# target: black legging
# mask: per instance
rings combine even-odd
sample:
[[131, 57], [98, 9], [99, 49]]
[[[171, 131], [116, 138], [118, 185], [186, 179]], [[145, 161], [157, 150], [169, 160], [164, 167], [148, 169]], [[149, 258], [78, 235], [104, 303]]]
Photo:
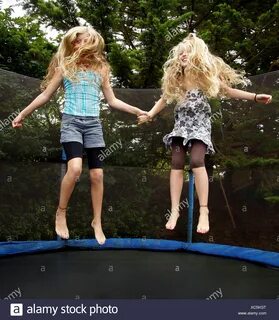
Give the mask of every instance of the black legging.
[[[171, 144], [172, 152], [172, 159], [171, 168], [179, 170], [184, 169], [185, 161], [185, 155], [188, 148], [188, 146], [183, 146], [183, 138], [181, 137], [173, 137], [172, 140], [172, 146]], [[205, 164], [204, 160], [207, 147], [205, 143], [200, 140], [194, 139], [191, 140], [190, 157], [190, 167], [191, 169], [205, 166]]]
[[72, 142], [68, 142], [62, 143], [66, 156], [67, 161], [72, 160], [70, 159], [78, 157], [82, 158], [83, 156], [83, 149], [85, 149], [85, 150], [87, 154], [88, 163], [88, 167], [89, 169], [93, 169], [102, 168], [103, 166], [103, 155], [102, 150], [105, 148], [101, 147], [89, 148], [83, 148], [83, 144], [79, 142], [74, 141]]

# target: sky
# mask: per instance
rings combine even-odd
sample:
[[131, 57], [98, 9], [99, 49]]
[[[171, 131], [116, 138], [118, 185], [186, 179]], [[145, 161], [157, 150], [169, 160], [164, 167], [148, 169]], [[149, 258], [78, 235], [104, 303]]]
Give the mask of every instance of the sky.
[[[1, 10], [6, 8], [12, 5], [12, 6], [16, 5], [18, 1], [14, 0], [2, 0], [1, 2], [0, 0]], [[14, 11], [15, 11], [13, 15], [13, 16], [17, 17], [15, 16], [23, 16], [24, 14], [24, 12], [21, 7], [14, 7]]]
[[[20, 1], [16, 0], [0, 0], [0, 9], [2, 10], [9, 7], [10, 6], [12, 6], [14, 12], [11, 17], [15, 17], [24, 16], [25, 12], [22, 8], [22, 7], [17, 4]], [[51, 41], [51, 38], [55, 38], [59, 33], [54, 29], [50, 27], [41, 26], [41, 30], [45, 32], [46, 32], [46, 38]]]

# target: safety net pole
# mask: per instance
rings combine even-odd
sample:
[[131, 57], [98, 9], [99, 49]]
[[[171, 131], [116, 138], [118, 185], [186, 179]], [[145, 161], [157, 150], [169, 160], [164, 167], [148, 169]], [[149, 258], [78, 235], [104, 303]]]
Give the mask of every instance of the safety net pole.
[[188, 199], [189, 199], [188, 204], [188, 214], [187, 233], [187, 242], [192, 243], [192, 237], [193, 223], [193, 219], [194, 201], [194, 176], [192, 170], [190, 170], [189, 173], [189, 180]]

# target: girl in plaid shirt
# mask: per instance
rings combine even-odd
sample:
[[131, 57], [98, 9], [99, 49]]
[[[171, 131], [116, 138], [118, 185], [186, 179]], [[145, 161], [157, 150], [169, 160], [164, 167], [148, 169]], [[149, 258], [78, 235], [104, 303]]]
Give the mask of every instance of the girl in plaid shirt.
[[145, 112], [116, 98], [110, 84], [109, 78], [110, 68], [104, 54], [104, 39], [94, 28], [78, 26], [71, 29], [64, 35], [57, 52], [52, 59], [49, 66], [47, 75], [42, 85], [44, 91], [27, 106], [14, 120], [12, 124], [15, 128], [22, 126], [25, 117], [29, 115], [35, 110], [47, 103], [58, 88], [63, 87], [65, 94], [65, 100], [61, 126], [61, 141], [67, 157], [67, 171], [61, 183], [59, 204], [56, 213], [56, 220], [55, 227], [57, 235], [64, 239], [69, 239], [69, 233], [66, 218], [66, 212], [69, 200], [82, 170], [82, 162], [83, 148], [85, 148], [88, 158], [88, 164], [90, 175], [93, 213], [92, 227], [95, 233], [95, 237], [99, 244], [104, 244], [106, 239], [102, 229], [101, 218], [103, 191], [103, 172], [102, 150], [105, 146], [101, 123], [99, 118], [100, 108], [100, 92], [102, 91], [106, 100], [111, 107], [134, 114], [137, 116], [145, 114]]

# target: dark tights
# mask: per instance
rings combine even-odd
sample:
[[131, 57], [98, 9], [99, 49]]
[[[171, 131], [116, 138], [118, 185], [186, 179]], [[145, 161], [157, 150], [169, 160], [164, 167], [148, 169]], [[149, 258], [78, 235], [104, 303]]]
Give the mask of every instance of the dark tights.
[[[184, 146], [183, 145], [183, 138], [181, 137], [173, 137], [172, 140], [172, 146], [171, 144], [172, 152], [172, 159], [171, 168], [173, 169], [182, 170], [184, 169], [186, 152], [188, 148], [188, 145]], [[201, 140], [193, 139], [189, 141], [191, 141], [190, 154], [190, 169], [206, 166], [204, 160], [207, 147], [205, 143], [204, 144]]]

